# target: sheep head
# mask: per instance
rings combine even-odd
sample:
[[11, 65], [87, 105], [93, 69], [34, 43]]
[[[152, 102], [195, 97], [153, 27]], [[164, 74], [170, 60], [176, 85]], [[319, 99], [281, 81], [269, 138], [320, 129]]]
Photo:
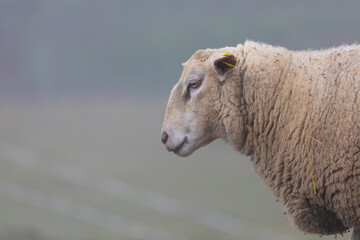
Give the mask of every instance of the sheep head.
[[234, 55], [228, 52], [234, 51], [236, 48], [226, 48], [222, 51], [210, 49], [197, 51], [187, 62], [183, 64], [184, 68], [180, 79], [172, 90], [168, 103], [162, 130], [161, 140], [167, 149], [180, 156], [186, 157], [191, 154], [197, 149], [208, 144], [218, 137], [222, 137], [223, 127], [220, 120], [221, 104], [221, 89], [230, 74], [236, 67], [237, 61]]

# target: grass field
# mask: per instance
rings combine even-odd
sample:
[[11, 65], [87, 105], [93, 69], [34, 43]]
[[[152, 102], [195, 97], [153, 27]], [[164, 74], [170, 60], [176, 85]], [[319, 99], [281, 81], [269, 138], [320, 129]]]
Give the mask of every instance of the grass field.
[[[9, 239], [13, 234], [18, 239], [90, 240], [107, 239], [189, 239], [196, 240], [275, 239], [320, 239], [314, 235], [305, 235], [292, 226], [283, 214], [282, 208], [255, 173], [249, 159], [236, 152], [221, 141], [216, 141], [187, 158], [180, 158], [167, 152], [160, 142], [159, 137], [166, 102], [159, 101], [145, 102], [111, 101], [113, 102], [27, 104], [11, 103], [1, 105], [0, 132], [0, 239]], [[331, 236], [322, 239], [335, 239]]]

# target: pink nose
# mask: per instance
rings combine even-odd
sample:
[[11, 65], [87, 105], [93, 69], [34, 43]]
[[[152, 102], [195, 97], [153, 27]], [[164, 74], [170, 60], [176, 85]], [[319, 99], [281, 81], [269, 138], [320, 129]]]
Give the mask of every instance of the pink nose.
[[164, 131], [161, 136], [161, 142], [164, 144], [166, 144], [169, 136], [168, 135], [165, 131]]

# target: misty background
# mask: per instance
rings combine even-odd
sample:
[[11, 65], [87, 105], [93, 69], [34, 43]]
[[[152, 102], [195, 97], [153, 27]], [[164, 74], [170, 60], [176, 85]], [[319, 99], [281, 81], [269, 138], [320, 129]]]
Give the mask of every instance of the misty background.
[[0, 0], [0, 239], [60, 240], [117, 239], [286, 239], [319, 239], [316, 235], [305, 235], [292, 226], [283, 214], [282, 208], [255, 173], [249, 160], [221, 141], [215, 142], [184, 159], [167, 152], [160, 142], [160, 131], [168, 96], [172, 87], [180, 78], [183, 63], [198, 49], [234, 46], [248, 39], [286, 47], [293, 50], [308, 49], [320, 49], [359, 42], [360, 36], [360, 2], [356, 0], [323, 0], [225, 1], [103, 0]]

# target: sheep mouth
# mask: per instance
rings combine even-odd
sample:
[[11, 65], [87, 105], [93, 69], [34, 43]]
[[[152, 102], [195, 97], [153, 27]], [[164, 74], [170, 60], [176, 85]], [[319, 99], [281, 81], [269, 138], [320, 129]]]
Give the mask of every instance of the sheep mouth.
[[183, 141], [177, 148], [173, 150], [174, 153], [178, 155], [182, 155], [180, 153], [184, 146], [188, 143], [187, 138], [186, 136]]

